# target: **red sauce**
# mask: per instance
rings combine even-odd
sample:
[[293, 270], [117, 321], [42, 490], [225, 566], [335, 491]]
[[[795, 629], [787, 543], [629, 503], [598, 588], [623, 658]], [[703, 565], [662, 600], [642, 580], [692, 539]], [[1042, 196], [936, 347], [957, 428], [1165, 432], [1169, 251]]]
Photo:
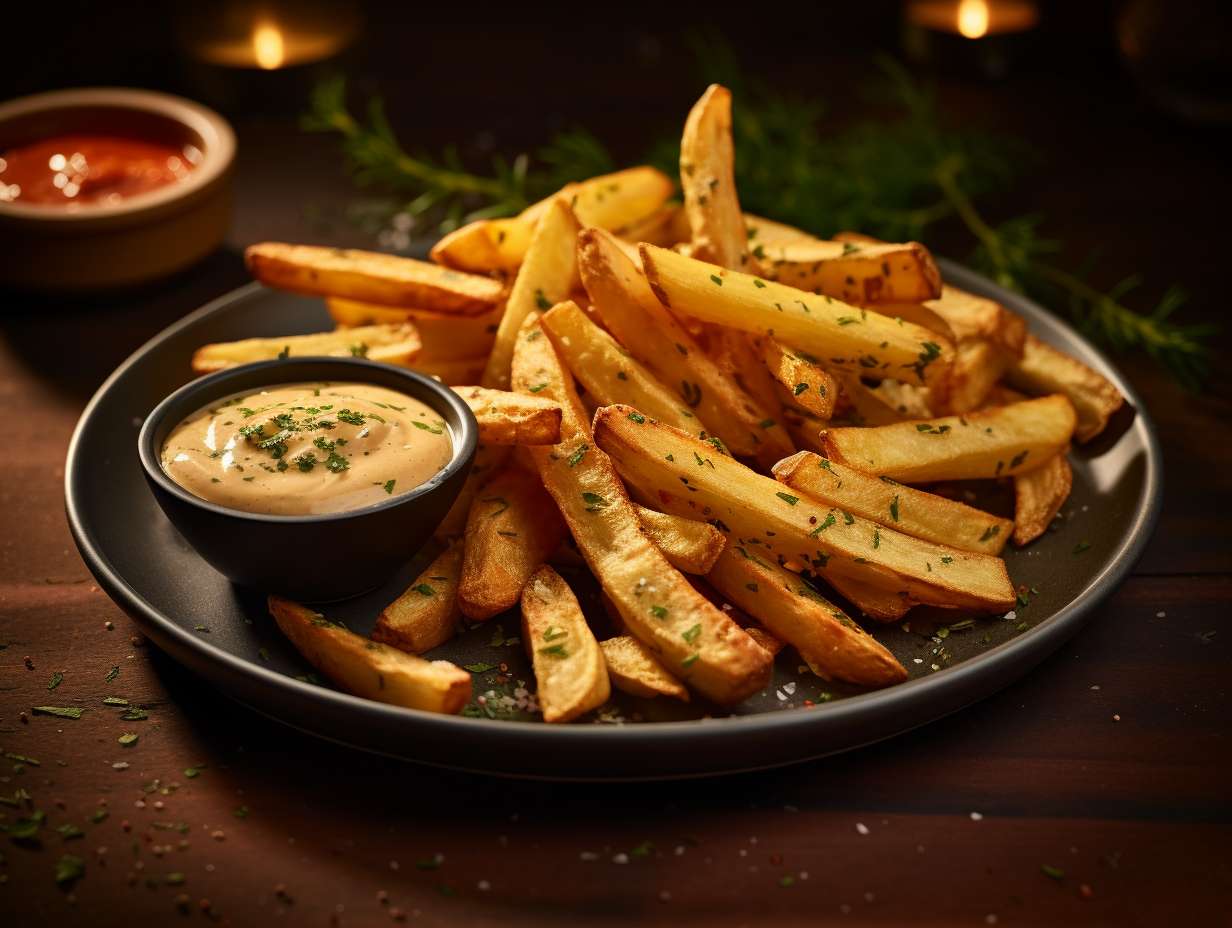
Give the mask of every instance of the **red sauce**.
[[154, 190], [185, 178], [202, 156], [194, 146], [128, 137], [90, 134], [59, 136], [0, 152], [0, 201], [52, 206], [72, 206], [79, 203], [110, 205], [128, 197]]

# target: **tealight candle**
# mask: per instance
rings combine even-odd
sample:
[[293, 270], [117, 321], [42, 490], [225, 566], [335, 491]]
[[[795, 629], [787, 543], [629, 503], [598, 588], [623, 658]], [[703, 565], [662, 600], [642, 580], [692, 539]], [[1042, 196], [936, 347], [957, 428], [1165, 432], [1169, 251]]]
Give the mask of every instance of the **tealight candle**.
[[912, 60], [960, 68], [972, 66], [986, 77], [999, 78], [1008, 72], [1012, 58], [1022, 44], [1020, 40], [1039, 25], [1039, 8], [1033, 0], [912, 0], [906, 5], [904, 21], [904, 49]]

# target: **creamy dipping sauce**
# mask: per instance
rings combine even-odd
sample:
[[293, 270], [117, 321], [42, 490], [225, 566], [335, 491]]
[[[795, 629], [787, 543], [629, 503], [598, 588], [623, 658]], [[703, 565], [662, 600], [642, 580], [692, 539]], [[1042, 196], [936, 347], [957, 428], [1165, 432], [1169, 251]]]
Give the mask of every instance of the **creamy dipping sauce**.
[[277, 515], [305, 515], [331, 513], [362, 508], [416, 488], [441, 471], [453, 458], [453, 441], [448, 425], [434, 409], [409, 396], [383, 387], [360, 383], [302, 383], [277, 386], [224, 399], [181, 423], [170, 434], [161, 452], [161, 466], [171, 479], [192, 494], [215, 504], [247, 512]]

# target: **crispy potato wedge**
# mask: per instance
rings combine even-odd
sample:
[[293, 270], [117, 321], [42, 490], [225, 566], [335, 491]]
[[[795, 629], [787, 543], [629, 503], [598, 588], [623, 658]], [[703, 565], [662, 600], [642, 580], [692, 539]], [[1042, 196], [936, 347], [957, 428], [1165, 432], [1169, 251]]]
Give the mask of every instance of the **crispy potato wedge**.
[[761, 626], [753, 625], [744, 626], [746, 632], [756, 643], [773, 656], [777, 656], [785, 646], [785, 642], [776, 637]]
[[454, 715], [465, 706], [471, 695], [471, 675], [448, 661], [430, 661], [358, 635], [304, 606], [278, 596], [269, 596], [268, 607], [279, 628], [308, 662], [325, 677], [354, 695], [397, 706]]
[[1013, 539], [1016, 545], [1023, 546], [1044, 534], [1069, 496], [1072, 488], [1072, 470], [1065, 452], [1061, 452], [1048, 461], [1045, 465], [1027, 473], [1015, 476], [1015, 518]]
[[618, 398], [651, 416], [690, 432], [706, 431], [706, 426], [679, 396], [668, 389], [644, 366], [625, 351], [613, 337], [593, 322], [571, 302], [557, 305], [543, 316], [543, 327], [566, 366], [600, 406], [616, 402]]
[[371, 639], [414, 654], [421, 654], [438, 646], [454, 636], [461, 616], [457, 603], [457, 589], [462, 567], [463, 551], [461, 540], [455, 540], [418, 576], [410, 587], [380, 612], [371, 635]]
[[799, 289], [824, 294], [851, 304], [864, 306], [880, 303], [919, 303], [941, 296], [941, 274], [930, 252], [918, 242], [874, 244], [813, 240], [755, 245], [753, 252], [768, 279], [776, 280]]
[[433, 377], [450, 386], [473, 384], [481, 378], [487, 363], [487, 356], [468, 359], [433, 361], [419, 358], [407, 365], [412, 369]]
[[637, 697], [652, 698], [662, 695], [688, 702], [689, 696], [687, 688], [668, 672], [651, 650], [633, 636], [623, 635], [600, 642], [611, 685], [621, 691]]
[[498, 308], [484, 315], [472, 317], [450, 316], [418, 310], [384, 306], [340, 298], [328, 298], [326, 302], [329, 313], [339, 327], [349, 327], [408, 322], [414, 324], [422, 344], [419, 360], [446, 361], [469, 359], [487, 355], [493, 344], [503, 307]]
[[525, 258], [512, 287], [481, 382], [483, 386], [506, 389], [510, 381], [509, 373], [514, 343], [525, 319], [533, 313], [545, 311], [557, 303], [568, 299], [570, 293], [578, 283], [576, 241], [580, 225], [564, 199], [556, 199], [548, 206], [539, 221]]
[[837, 679], [862, 685], [885, 686], [906, 679], [906, 671], [890, 652], [796, 574], [761, 555], [756, 547], [746, 545], [742, 539], [734, 539], [706, 578], [724, 597], [762, 623], [775, 636], [794, 646], [813, 672], [824, 679]]
[[762, 689], [769, 682], [771, 659], [736, 624], [701, 595], [668, 561], [649, 537], [607, 455], [593, 447], [584, 412], [570, 376], [539, 325], [531, 325], [518, 337], [513, 364], [514, 387], [521, 390], [547, 382], [542, 394], [558, 401], [564, 410], [561, 444], [552, 448], [530, 447], [542, 480], [559, 507], [588, 566], [619, 611], [628, 630], [652, 650], [668, 670], [718, 704], [731, 705]]
[[268, 242], [249, 246], [244, 254], [248, 269], [259, 280], [272, 287], [311, 295], [345, 298], [384, 305], [410, 307], [452, 315], [479, 316], [488, 313], [504, 299], [502, 283], [491, 278], [461, 273], [433, 264], [399, 256], [357, 250]]
[[839, 391], [839, 386], [836, 379], [812, 360], [770, 338], [763, 338], [758, 341], [764, 363], [771, 374], [791, 395], [795, 403], [822, 419], [828, 419], [833, 415], [835, 401]]
[[560, 438], [561, 409], [557, 403], [536, 396], [473, 386], [457, 386], [453, 389], [465, 400], [475, 415], [479, 426], [479, 441], [491, 445], [544, 445], [557, 443]]
[[536, 476], [518, 468], [507, 468], [482, 487], [472, 503], [465, 528], [465, 545], [461, 576], [458, 587], [458, 604], [463, 614], [473, 620], [484, 620], [516, 604], [528, 579], [558, 548], [565, 535], [565, 527]]
[[775, 554], [822, 572], [823, 576], [842, 574], [896, 591], [903, 590], [920, 602], [988, 611], [1007, 609], [1016, 598], [1003, 562], [998, 558], [928, 542], [785, 491], [780, 484], [727, 457], [710, 453], [705, 443], [647, 418], [624, 406], [608, 406], [597, 411], [594, 422], [594, 443], [608, 454], [624, 479], [667, 512], [710, 520], [730, 536], [758, 540]]
[[871, 428], [842, 428], [826, 430], [822, 437], [828, 457], [871, 474], [911, 483], [1011, 476], [1033, 470], [1068, 446], [1077, 419], [1072, 405], [1063, 394], [975, 412], [962, 416], [939, 417], [925, 421], [910, 421]]
[[503, 467], [508, 459], [511, 448], [507, 446], [492, 446], [479, 444], [469, 473], [457, 498], [433, 536], [439, 539], [449, 539], [463, 534], [471, 505], [479, 489]]
[[691, 253], [699, 259], [728, 268], [746, 268], [750, 261], [746, 227], [739, 205], [734, 176], [734, 150], [731, 132], [732, 121], [731, 91], [717, 84], [711, 84], [689, 112], [683, 131], [680, 150], [680, 176], [685, 210], [691, 230]]
[[764, 247], [799, 242], [811, 242], [820, 240], [810, 233], [792, 226], [745, 212], [744, 217], [747, 233], [747, 240], [754, 245], [760, 244]]
[[1009, 538], [1014, 522], [941, 496], [876, 477], [810, 452], [800, 452], [776, 464], [774, 471], [775, 479], [802, 495], [855, 514], [918, 538], [966, 550], [995, 555], [1001, 552]]
[[643, 241], [669, 248], [681, 240], [677, 234], [679, 223], [677, 217], [682, 208], [678, 203], [667, 203], [648, 216], [611, 230], [621, 241], [635, 244]]
[[604, 654], [587, 623], [576, 598], [566, 582], [549, 566], [544, 565], [532, 574], [521, 594], [523, 638], [531, 657], [538, 686], [538, 698], [545, 723], [567, 722], [605, 703], [610, 695], [610, 683]]
[[518, 216], [507, 219], [479, 220], [446, 235], [433, 248], [429, 257], [437, 263], [461, 270], [480, 272], [516, 270], [525, 258], [537, 223], [553, 199], [563, 197], [571, 206], [581, 223], [610, 230], [651, 229], [657, 224], [670, 223], [671, 218], [660, 213], [673, 189], [672, 180], [654, 167], [640, 166], [568, 185], [556, 194], [529, 207]]
[[1027, 336], [1021, 360], [1007, 371], [1007, 379], [1010, 384], [1033, 394], [1062, 393], [1068, 397], [1077, 412], [1078, 420], [1075, 436], [1079, 442], [1087, 442], [1102, 432], [1108, 421], [1124, 402], [1124, 398], [1113, 384], [1088, 366], [1032, 336]]
[[944, 412], [960, 414], [972, 411], [983, 406], [990, 392], [1011, 365], [1012, 359], [991, 341], [980, 338], [962, 341], [957, 345], [944, 392]]
[[905, 591], [895, 591], [848, 577], [832, 574], [825, 577], [826, 581], [864, 616], [875, 621], [885, 623], [897, 621], [903, 617], [915, 603]]
[[638, 517], [654, 543], [677, 569], [689, 574], [704, 575], [709, 572], [726, 545], [726, 539], [722, 532], [708, 523], [656, 511], [639, 505], [634, 505]]
[[771, 335], [799, 350], [815, 355], [828, 366], [876, 378], [888, 377], [926, 385], [946, 373], [954, 346], [933, 332], [906, 322], [898, 323], [884, 316], [748, 274], [728, 270], [649, 245], [641, 245], [643, 264], [649, 285], [663, 304], [674, 312], [688, 314], [708, 322], [724, 325], [761, 335]]
[[686, 405], [698, 415], [736, 456], [754, 457], [766, 442], [762, 425], [773, 411], [764, 410], [742, 389], [729, 380], [681, 325], [656, 299], [642, 274], [622, 252], [615, 239], [600, 230], [585, 229], [579, 237], [578, 251], [580, 275], [605, 328], [635, 357], [646, 365], [666, 385], [678, 390]]
[[413, 362], [420, 350], [421, 344], [415, 326], [409, 323], [369, 326], [328, 332], [272, 338], [253, 338], [224, 343], [206, 344], [194, 352], [191, 364], [195, 373], [207, 373], [238, 365], [290, 356], [358, 356], [385, 363], [407, 366]]

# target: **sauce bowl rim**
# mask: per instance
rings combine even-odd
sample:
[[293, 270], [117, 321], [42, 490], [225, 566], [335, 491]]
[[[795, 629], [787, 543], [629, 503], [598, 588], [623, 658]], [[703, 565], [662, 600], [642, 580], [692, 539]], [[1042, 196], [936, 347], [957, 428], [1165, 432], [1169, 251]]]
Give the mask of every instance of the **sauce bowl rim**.
[[65, 210], [55, 206], [22, 204], [18, 202], [0, 202], [0, 217], [47, 224], [79, 224], [142, 213], [188, 198], [208, 187], [229, 169], [235, 159], [236, 141], [232, 127], [220, 114], [203, 105], [179, 96], [143, 89], [116, 87], [90, 87], [51, 91], [17, 98], [0, 104], [0, 132], [7, 121], [34, 114], [76, 109], [114, 109], [144, 112], [178, 123], [201, 138], [202, 161], [182, 180], [125, 198], [117, 204], [83, 203], [79, 209]]
[[[145, 418], [137, 438], [139, 459], [148, 479], [180, 501], [212, 514], [260, 523], [293, 525], [343, 521], [410, 504], [450, 483], [450, 478], [471, 464], [478, 444], [478, 423], [466, 402], [450, 387], [420, 372], [392, 365], [356, 358], [305, 355], [291, 358], [256, 362], [232, 367], [193, 379], [166, 396]], [[393, 375], [424, 387], [438, 402], [404, 391], [441, 412], [447, 407], [456, 415], [461, 428], [450, 430], [453, 448], [450, 461], [432, 477], [412, 489], [376, 503], [352, 509], [317, 514], [283, 515], [250, 512], [214, 503], [192, 494], [173, 480], [161, 466], [161, 444], [154, 439], [172, 411], [194, 396], [193, 410], [200, 410], [213, 401], [247, 388], [228, 388], [232, 381], [260, 372], [271, 375], [252, 390], [292, 383], [317, 381], [320, 377], [296, 377], [293, 369], [310, 365], [318, 369], [322, 364], [337, 368], [340, 376], [328, 378], [331, 382], [357, 381], [397, 389], [375, 379], [374, 374]], [[182, 421], [181, 415], [170, 428]]]

